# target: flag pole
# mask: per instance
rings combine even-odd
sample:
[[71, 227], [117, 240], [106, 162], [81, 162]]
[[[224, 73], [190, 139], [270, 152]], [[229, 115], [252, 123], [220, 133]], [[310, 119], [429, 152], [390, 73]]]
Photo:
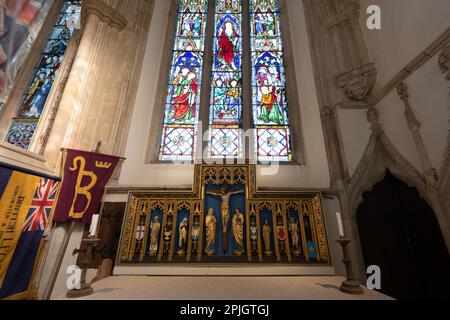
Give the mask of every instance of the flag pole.
[[[55, 210], [56, 204], [59, 198], [62, 183], [61, 182], [56, 195], [54, 204], [51, 210], [51, 212], [48, 218], [48, 222], [51, 226], [46, 225], [46, 230], [44, 230], [44, 233], [50, 230], [47, 239], [41, 242], [37, 257], [37, 261], [35, 267], [36, 270], [33, 271], [33, 277], [31, 283], [34, 283], [38, 291], [40, 281], [42, 280], [42, 276], [44, 267], [47, 260], [50, 248], [50, 244], [53, 238], [54, 232], [58, 223], [52, 223]], [[65, 154], [65, 151], [63, 151], [61, 159], [59, 175], [61, 178], [63, 175], [63, 166]], [[39, 298], [39, 294], [37, 291], [37, 298]]]
[[[73, 230], [75, 226], [75, 222], [73, 220], [70, 224], [68, 231], [65, 236], [64, 238], [64, 242], [63, 246], [59, 252], [57, 264], [55, 272], [52, 278], [51, 284], [49, 289], [46, 295], [45, 299], [48, 300], [50, 299], [55, 285], [57, 280], [58, 275], [64, 258]], [[62, 187], [62, 182], [64, 178], [64, 168], [63, 168], [67, 154], [66, 149], [61, 149], [63, 153], [60, 170], [61, 170], [61, 185]], [[54, 229], [52, 233], [52, 239], [53, 237], [54, 230], [56, 230], [57, 222], [55, 222]], [[58, 193], [58, 199], [59, 197], [59, 191]]]

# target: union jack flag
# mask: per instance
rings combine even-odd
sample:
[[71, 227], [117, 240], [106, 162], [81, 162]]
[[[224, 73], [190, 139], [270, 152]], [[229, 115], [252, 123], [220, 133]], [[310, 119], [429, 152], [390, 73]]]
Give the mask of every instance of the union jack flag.
[[49, 216], [56, 198], [57, 193], [60, 183], [53, 180], [49, 179], [42, 178], [40, 181], [31, 204], [27, 217], [24, 224], [23, 232], [44, 231], [47, 226]]

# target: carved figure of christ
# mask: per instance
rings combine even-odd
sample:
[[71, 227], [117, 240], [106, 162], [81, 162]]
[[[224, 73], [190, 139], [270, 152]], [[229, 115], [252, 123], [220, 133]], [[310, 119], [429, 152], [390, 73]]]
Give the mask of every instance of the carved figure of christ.
[[244, 193], [246, 191], [244, 190], [243, 190], [231, 192], [228, 191], [228, 184], [227, 186], [219, 190], [215, 190], [207, 191], [206, 194], [213, 196], [219, 196], [221, 199], [221, 215], [223, 228], [223, 232], [226, 236], [227, 232], [227, 227], [229, 222], [230, 216], [229, 204], [231, 196]]

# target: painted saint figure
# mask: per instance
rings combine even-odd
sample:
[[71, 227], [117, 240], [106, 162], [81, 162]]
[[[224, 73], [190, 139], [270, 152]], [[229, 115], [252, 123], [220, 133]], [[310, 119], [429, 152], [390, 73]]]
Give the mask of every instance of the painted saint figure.
[[198, 86], [195, 72], [191, 72], [188, 68], [183, 68], [180, 74], [178, 74], [172, 83], [174, 86], [174, 90], [172, 98], [172, 120], [176, 122], [187, 122], [191, 121], [195, 118], [195, 114], [196, 108], [195, 109]]
[[259, 87], [260, 100], [260, 104], [261, 110], [258, 120], [262, 121], [265, 123], [274, 123], [282, 126], [285, 122], [280, 103], [281, 92], [280, 88], [271, 87], [267, 86]]
[[266, 220], [263, 227], [263, 235], [265, 251], [265, 255], [267, 256], [271, 256], [273, 253], [271, 249], [271, 233], [272, 231], [268, 220]]
[[215, 115], [214, 116], [215, 121], [224, 122], [234, 122], [238, 121], [239, 116], [240, 94], [239, 86], [240, 80], [232, 78], [233, 79], [222, 79], [221, 77], [215, 80], [214, 94], [213, 98], [214, 110]]
[[281, 85], [280, 81], [280, 77], [277, 69], [273, 67], [262, 66], [257, 70], [256, 79], [258, 86], [258, 96], [257, 96], [260, 107], [260, 113], [257, 119], [265, 123], [273, 123], [279, 125], [285, 124], [285, 121], [282, 109], [283, 107], [283, 99], [282, 90], [279, 86]]
[[200, 237], [200, 231], [199, 216], [197, 215], [195, 215], [193, 220], [192, 231], [191, 229], [192, 247], [192, 252], [194, 253], [198, 252], [198, 241]]
[[235, 30], [234, 31], [233, 23], [228, 21], [224, 25], [220, 31], [219, 38], [219, 50], [218, 57], [222, 64], [222, 68], [226, 70], [233, 69], [231, 70], [236, 70], [237, 68], [234, 61], [235, 60], [236, 48], [233, 42], [238, 36]]
[[149, 250], [149, 255], [152, 256], [156, 256], [156, 255], [158, 251], [159, 235], [161, 226], [158, 216], [155, 216], [151, 225], [150, 245]]
[[257, 244], [258, 240], [258, 227], [256, 222], [256, 218], [253, 214], [251, 217], [250, 228], [250, 237], [252, 248], [252, 254], [257, 254], [258, 252]]
[[179, 226], [179, 241], [178, 245], [179, 249], [178, 251], [178, 255], [182, 255], [181, 256], [185, 254], [185, 250], [187, 241], [188, 225], [188, 218], [184, 218], [181, 222]]
[[291, 237], [291, 241], [293, 253], [294, 255], [298, 256], [301, 254], [299, 244], [300, 239], [299, 228], [297, 221], [292, 217], [290, 217], [289, 225], [289, 229]]
[[232, 226], [233, 236], [235, 244], [233, 253], [236, 255], [242, 255], [244, 251], [244, 217], [240, 210], [236, 208], [232, 221]]
[[208, 211], [207, 215], [205, 219], [206, 233], [206, 240], [205, 251], [208, 256], [214, 255], [215, 253], [215, 246], [216, 232], [217, 222], [213, 208], [209, 208]]
[[173, 216], [169, 215], [167, 219], [166, 226], [165, 225], [163, 236], [164, 234], [164, 254], [169, 254], [171, 244], [172, 234]]

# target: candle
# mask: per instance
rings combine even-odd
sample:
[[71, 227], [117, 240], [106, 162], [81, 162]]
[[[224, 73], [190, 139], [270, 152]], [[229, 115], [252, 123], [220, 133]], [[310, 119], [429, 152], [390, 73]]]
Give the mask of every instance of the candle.
[[342, 217], [340, 212], [336, 212], [338, 227], [340, 237], [342, 238], [346, 237], [344, 235], [344, 230], [343, 226]]
[[95, 214], [94, 216], [93, 214], [92, 220], [89, 231], [90, 233], [90, 237], [95, 237], [97, 232], [97, 228], [99, 220], [99, 214]]

